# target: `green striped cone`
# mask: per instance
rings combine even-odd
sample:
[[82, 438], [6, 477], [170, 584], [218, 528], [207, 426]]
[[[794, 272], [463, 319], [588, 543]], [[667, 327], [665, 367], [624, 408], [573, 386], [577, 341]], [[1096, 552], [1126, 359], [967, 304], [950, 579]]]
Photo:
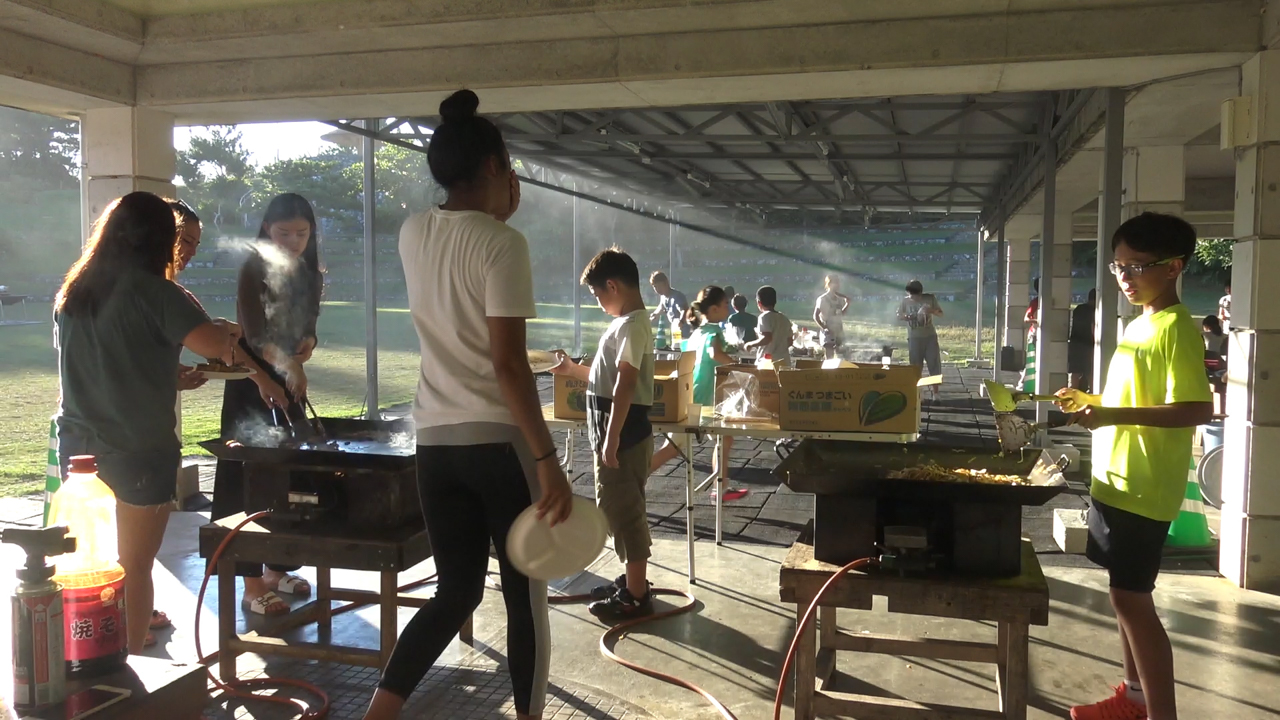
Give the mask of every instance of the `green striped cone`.
[[1025, 369], [1023, 376], [1023, 392], [1034, 393], [1036, 388], [1036, 345], [1034, 335], [1027, 342]]
[[1209, 529], [1204, 509], [1204, 505], [1196, 475], [1196, 466], [1194, 456], [1190, 463], [1190, 470], [1183, 502], [1178, 516], [1171, 524], [1167, 536], [1166, 547], [1190, 548], [1212, 547], [1215, 542]]
[[51, 501], [54, 494], [59, 488], [61, 483], [60, 474], [60, 466], [58, 454], [58, 448], [56, 420], [51, 420], [47, 457], [46, 480], [43, 513], [43, 524], [47, 527]]

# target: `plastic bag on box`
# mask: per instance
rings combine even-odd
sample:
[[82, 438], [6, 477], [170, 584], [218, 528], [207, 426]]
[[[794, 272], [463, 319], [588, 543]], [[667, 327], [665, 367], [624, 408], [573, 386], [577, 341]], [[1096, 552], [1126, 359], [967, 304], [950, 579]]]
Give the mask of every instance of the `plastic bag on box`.
[[773, 419], [773, 414], [760, 406], [760, 382], [754, 374], [731, 371], [722, 383], [724, 389], [723, 398], [715, 407], [716, 414], [730, 421], [767, 421]]

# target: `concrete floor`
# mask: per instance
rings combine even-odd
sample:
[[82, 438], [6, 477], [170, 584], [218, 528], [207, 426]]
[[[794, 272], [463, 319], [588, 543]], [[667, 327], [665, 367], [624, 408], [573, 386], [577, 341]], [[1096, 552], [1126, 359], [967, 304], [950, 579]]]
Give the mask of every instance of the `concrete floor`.
[[[659, 622], [618, 642], [616, 650], [625, 657], [686, 678], [708, 689], [743, 719], [770, 717], [781, 657], [794, 633], [794, 609], [778, 602], [778, 566], [807, 512], [801, 500], [770, 476], [772, 447], [735, 447], [743, 482], [758, 497], [738, 510], [724, 547], [707, 541], [710, 506], [699, 499], [697, 612]], [[1212, 564], [1201, 559], [1168, 563], [1155, 596], [1174, 643], [1183, 718], [1280, 718], [1280, 659], [1280, 598], [1238, 590], [1213, 573]], [[1050, 507], [1025, 510], [1023, 532], [1032, 538], [1051, 586], [1051, 625], [1032, 629], [1031, 718], [1066, 718], [1069, 705], [1103, 697], [1120, 677], [1120, 652], [1107, 599], [1105, 574], [1080, 557], [1058, 553], [1049, 537]], [[602, 627], [581, 605], [552, 608], [554, 648], [549, 718], [661, 718], [679, 720], [718, 717], [698, 696], [616, 666], [601, 657], [597, 646]], [[489, 591], [476, 617], [475, 645], [453, 644], [411, 701], [411, 718], [512, 717], [503, 662], [505, 621], [499, 593]], [[995, 707], [993, 669], [969, 663], [842, 654], [835, 689], [986, 708]], [[183, 660], [195, 658], [194, 611], [204, 562], [196, 554], [196, 532], [208, 515], [189, 512], [173, 515], [156, 571], [157, 605], [174, 617], [175, 629], [159, 633], [160, 645], [149, 654]], [[241, 676], [309, 677], [331, 693], [334, 719], [358, 718], [378, 679], [374, 670], [251, 657], [240, 659]], [[842, 612], [839, 623], [844, 630], [985, 640], [995, 637], [993, 626], [887, 614], [880, 605], [873, 613]], [[686, 590], [682, 512], [663, 506], [652, 518], [656, 536], [653, 577], [657, 585]], [[930, 411], [928, 441], [943, 428], [988, 428], [976, 414], [969, 374], [950, 369], [943, 403]], [[368, 607], [334, 619], [334, 641], [372, 648], [377, 642], [377, 611]], [[289, 717], [272, 708], [213, 700], [206, 715], [211, 719]], [[608, 550], [587, 572], [555, 589], [579, 593], [619, 571]], [[205, 653], [216, 647], [217, 597], [211, 592], [199, 612]], [[12, 501], [2, 506], [0, 521], [38, 521], [38, 503]], [[7, 591], [20, 557], [11, 546], [0, 546], [0, 591]], [[374, 589], [376, 576], [335, 570], [334, 585]], [[657, 494], [674, 494], [678, 475], [668, 471], [650, 480]], [[1078, 483], [1054, 501], [1057, 506], [1083, 507], [1082, 485]], [[401, 577], [402, 584], [431, 573], [430, 561]], [[315, 641], [315, 631], [303, 629], [291, 636]], [[0, 670], [7, 672], [8, 653], [0, 647]], [[401, 627], [413, 615], [406, 608], [399, 615]], [[580, 476], [574, 489], [590, 493]], [[0, 628], [10, 621], [0, 614]]]
[[[659, 622], [618, 642], [616, 650], [629, 659], [679, 675], [706, 688], [744, 719], [770, 717], [781, 657], [794, 631], [793, 609], [777, 601], [778, 566], [786, 549], [737, 543], [719, 547], [701, 540], [696, 547], [700, 582], [693, 590], [700, 605], [695, 613]], [[1238, 590], [1216, 576], [1164, 574], [1155, 596], [1174, 643], [1183, 718], [1280, 718], [1279, 705], [1280, 598]], [[1120, 658], [1102, 570], [1046, 565], [1052, 600], [1051, 625], [1032, 629], [1032, 718], [1063, 718], [1070, 705], [1103, 696], [1119, 678]], [[602, 626], [579, 605], [553, 607], [553, 683], [580, 697], [589, 694], [615, 701], [613, 712], [581, 711], [563, 717], [646, 717], [695, 720], [718, 717], [699, 697], [614, 665], [600, 657], [597, 645]], [[993, 672], [986, 666], [957, 662], [841, 654], [836, 690], [994, 708]], [[198, 561], [191, 553], [199, 514], [175, 515], [157, 577], [164, 602], [178, 627], [164, 634], [154, 654], [182, 659], [194, 656], [191, 614]], [[441, 663], [472, 668], [494, 676], [480, 681], [506, 692], [501, 667], [505, 628], [499, 593], [490, 591], [476, 616], [476, 645], [453, 644]], [[981, 624], [887, 614], [880, 605], [872, 612], [842, 611], [841, 629], [973, 640], [993, 639], [995, 628]], [[660, 537], [655, 544], [654, 581], [659, 585], [685, 590], [683, 542]], [[367, 609], [335, 619], [334, 639], [370, 648], [376, 643], [376, 611]], [[250, 656], [241, 661], [243, 675], [323, 676], [323, 668], [273, 661], [269, 666]], [[342, 707], [335, 706], [334, 718], [356, 717], [377, 678], [373, 672], [360, 673], [355, 687], [345, 686]], [[617, 572], [616, 562], [607, 552], [588, 572], [561, 589], [576, 593]], [[213, 704], [210, 717], [275, 718], [270, 709]], [[206, 652], [215, 644], [216, 603], [207, 596], [201, 619]], [[335, 572], [335, 582], [373, 588], [373, 575]], [[451, 699], [436, 689], [430, 691], [438, 703]], [[399, 614], [402, 626], [412, 615], [407, 608]], [[454, 713], [414, 717], [463, 717]], [[511, 717], [495, 713], [468, 717]], [[314, 631], [298, 635], [314, 639]]]

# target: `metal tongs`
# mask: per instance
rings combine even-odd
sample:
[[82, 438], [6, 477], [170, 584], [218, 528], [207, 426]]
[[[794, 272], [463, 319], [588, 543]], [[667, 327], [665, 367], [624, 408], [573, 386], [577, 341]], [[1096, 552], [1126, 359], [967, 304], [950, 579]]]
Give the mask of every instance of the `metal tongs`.
[[304, 396], [303, 400], [307, 408], [310, 412], [312, 416], [311, 423], [313, 430], [319, 434], [323, 438], [327, 438], [328, 434], [319, 416], [311, 402], [309, 397]]

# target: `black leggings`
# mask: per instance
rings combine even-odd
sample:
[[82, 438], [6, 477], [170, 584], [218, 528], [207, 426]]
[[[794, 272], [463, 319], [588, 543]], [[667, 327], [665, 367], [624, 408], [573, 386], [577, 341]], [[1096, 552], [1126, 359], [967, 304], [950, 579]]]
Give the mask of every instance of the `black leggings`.
[[531, 457], [507, 443], [457, 446], [417, 446], [417, 475], [421, 501], [438, 576], [436, 595], [414, 615], [399, 638], [378, 687], [407, 699], [481, 601], [485, 586], [491, 540], [499, 562], [503, 595], [507, 613], [507, 654], [517, 713], [541, 715], [548, 678], [550, 639], [546, 583], [530, 579], [514, 568], [506, 556], [507, 531], [519, 513], [529, 506], [537, 487]]

